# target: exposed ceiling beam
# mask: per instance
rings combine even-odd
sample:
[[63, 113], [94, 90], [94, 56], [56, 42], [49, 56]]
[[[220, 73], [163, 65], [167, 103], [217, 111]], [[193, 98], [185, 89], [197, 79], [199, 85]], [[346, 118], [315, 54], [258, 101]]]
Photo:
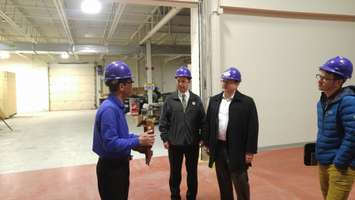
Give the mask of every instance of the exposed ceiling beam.
[[[68, 44], [60, 44], [52, 43], [38, 44], [19, 42], [14, 42], [10, 44], [0, 43], [0, 51], [2, 50], [12, 52], [31, 54], [59, 54], [65, 52], [72, 52], [72, 49], [76, 54], [85, 55], [103, 54], [108, 55], [127, 55], [144, 53], [145, 48], [141, 46], [138, 47], [134, 45], [130, 46], [108, 45], [110, 46], [98, 45], [78, 45], [72, 46]], [[152, 55], [190, 55], [191, 49], [189, 45], [176, 45], [172, 46], [164, 45], [152, 45]]]
[[21, 53], [17, 53], [15, 54], [25, 59], [30, 60], [32, 59], [28, 57], [29, 56], [24, 55]]
[[[21, 35], [22, 35], [28, 40], [34, 43], [37, 43], [36, 37], [40, 35], [38, 31], [28, 20], [24, 15], [19, 9], [15, 8], [13, 4], [10, 5], [5, 3], [2, 7], [4, 10], [0, 10], [0, 16], [6, 22], [15, 30]], [[11, 8], [12, 10], [13, 16], [17, 16], [16, 19], [20, 19], [16, 21], [15, 19], [11, 17], [7, 14], [6, 13], [6, 8]], [[19, 21], [21, 22], [17, 22], [17, 21]]]
[[169, 38], [170, 34], [167, 34], [163, 35], [164, 37], [159, 38], [157, 45], [158, 43], [158, 45], [162, 44]]
[[74, 41], [71, 32], [68, 20], [63, 7], [63, 3], [62, 0], [53, 0], [53, 2], [56, 8], [65, 32], [65, 35], [69, 43], [69, 44], [74, 45]]
[[[33, 27], [34, 30], [35, 28], [36, 33], [38, 33], [35, 39], [36, 39], [37, 43], [38, 41], [39, 43], [38, 38], [42, 36], [43, 37], [44, 35], [42, 31], [41, 33], [41, 31], [38, 24], [33, 21], [29, 15], [28, 11], [27, 13], [26, 10], [22, 7], [17, 7], [18, 11], [22, 14], [25, 19], [25, 21]], [[18, 0], [11, 0], [14, 6], [16, 6], [21, 5], [18, 2]], [[22, 21], [24, 21], [23, 18]]]
[[191, 54], [191, 46], [189, 45], [152, 45], [152, 54], [159, 55], [168, 55], [170, 56], [175, 55], [183, 55], [187, 56]]
[[134, 33], [130, 36], [130, 40], [132, 40], [141, 30], [149, 21], [154, 15], [154, 14], [159, 8], [160, 7], [155, 7], [151, 12], [151, 14], [145, 18], [142, 24], [140, 24], [140, 25]]
[[159, 42], [162, 41], [166, 36], [167, 38], [168, 33], [161, 33], [160, 36], [155, 40]]
[[181, 55], [176, 55], [178, 56], [174, 56], [170, 58], [165, 59], [164, 62], [166, 64], [174, 60], [178, 59], [185, 56]]
[[179, 7], [189, 8], [196, 7], [198, 6], [199, 0], [114, 0], [112, 1], [119, 2], [123, 2], [131, 4], [150, 5], [162, 6]]
[[4, 30], [2, 29], [0, 29], [0, 42], [3, 42], [10, 41], [8, 37], [4, 34]]
[[105, 40], [105, 44], [107, 45], [110, 40], [111, 40], [117, 29], [118, 25], [118, 24], [123, 13], [125, 9], [126, 5], [127, 4], [120, 3], [116, 3], [114, 7], [115, 7], [114, 13], [115, 13], [106, 39]]
[[73, 47], [75, 43], [74, 42], [68, 20], [66, 14], [64, 10], [63, 1], [61, 0], [53, 0], [53, 2], [56, 8], [62, 24], [64, 29], [66, 38], [67, 38], [69, 44], [73, 46], [69, 52], [73, 52], [72, 53], [76, 60], [79, 60], [79, 56], [73, 51]]
[[179, 13], [182, 8], [173, 8], [155, 25], [147, 34], [139, 43], [141, 45], [143, 44], [149, 39], [162, 27], [168, 22], [176, 15]]
[[158, 45], [162, 44], [167, 38], [169, 38], [170, 35], [171, 37], [171, 25], [169, 22], [168, 27], [168, 33], [164, 33], [163, 32], [162, 37], [160, 37], [158, 41]]
[[[49, 61], [40, 56], [37, 56], [40, 54], [36, 54], [36, 56], [34, 55], [26, 55], [22, 53], [18, 52], [15, 52], [15, 54], [29, 61], [38, 60], [43, 62], [47, 62]], [[55, 60], [53, 56], [52, 57], [48, 56], [47, 57], [54, 62]]]

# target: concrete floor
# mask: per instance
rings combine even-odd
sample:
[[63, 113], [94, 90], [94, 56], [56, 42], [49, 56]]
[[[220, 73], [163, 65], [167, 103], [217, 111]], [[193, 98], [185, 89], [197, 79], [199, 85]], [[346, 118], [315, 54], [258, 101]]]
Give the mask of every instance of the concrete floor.
[[[1, 149], [0, 154], [0, 174], [52, 168], [90, 164], [96, 163], [97, 159], [96, 154], [92, 152], [93, 126], [96, 110], [91, 110], [87, 111], [70, 111], [52, 112], [34, 113], [23, 115], [18, 115], [5, 121], [15, 130], [11, 132], [2, 121], [0, 123], [0, 145]], [[167, 151], [163, 147], [161, 140], [157, 137], [153, 150], [155, 156], [167, 155]], [[129, 127], [131, 132], [140, 133], [143, 131], [143, 127], [136, 127], [134, 118], [127, 116]], [[145, 156], [134, 151], [133, 154], [134, 159], [143, 157]], [[157, 126], [154, 130], [158, 133]]]

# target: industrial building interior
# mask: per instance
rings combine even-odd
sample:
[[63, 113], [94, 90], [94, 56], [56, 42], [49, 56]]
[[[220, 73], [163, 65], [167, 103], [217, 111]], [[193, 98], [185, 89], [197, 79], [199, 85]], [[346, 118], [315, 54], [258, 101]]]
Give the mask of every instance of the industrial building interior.
[[[228, 45], [230, 31], [227, 23], [240, 23], [242, 27], [248, 28], [244, 20], [252, 23], [263, 17], [273, 20], [275, 16], [245, 13], [254, 11], [239, 9], [228, 9], [228, 0], [221, 1], [226, 13], [219, 27], [225, 35], [213, 40], [206, 39], [215, 35], [214, 27], [205, 28], [208, 19], [217, 23], [213, 17], [221, 15], [215, 12], [200, 13], [209, 9], [199, 5], [207, 1], [189, 0], [98, 0], [99, 4], [84, 11], [82, 0], [0, 0], [0, 119], [0, 200], [16, 200], [25, 199], [48, 200], [76, 199], [95, 200], [99, 199], [95, 169], [98, 156], [92, 151], [93, 127], [96, 111], [109, 92], [103, 81], [103, 75], [106, 65], [117, 60], [123, 60], [131, 67], [134, 78], [133, 90], [135, 95], [125, 102], [128, 112], [126, 116], [130, 131], [138, 134], [143, 132], [143, 127], [137, 125], [144, 114], [144, 105], [150, 105], [156, 118], [159, 119], [160, 110], [166, 96], [176, 90], [175, 71], [179, 66], [187, 65], [193, 73], [192, 90], [201, 95], [205, 108], [208, 104], [208, 97], [220, 90], [219, 79], [221, 69], [206, 66], [214, 65], [217, 59], [213, 59], [208, 64], [207, 57], [220, 56], [222, 64], [228, 64], [233, 56], [233, 49], [212, 48], [216, 43]], [[316, 167], [304, 167], [303, 162], [303, 145], [315, 138], [314, 116], [307, 113], [311, 121], [298, 123], [314, 132], [309, 136], [303, 136], [292, 142], [274, 135], [275, 141], [262, 135], [258, 153], [250, 171], [250, 180], [252, 199], [260, 200], [307, 199], [321, 199]], [[158, 126], [155, 126], [156, 139], [153, 148], [154, 155], [151, 166], [145, 166], [144, 155], [132, 150], [130, 193], [128, 199], [169, 199], [169, 172], [168, 153], [159, 137]], [[199, 163], [199, 190], [197, 199], [206, 200], [219, 199], [218, 186], [214, 169], [210, 169], [205, 158], [202, 154]], [[254, 93], [255, 89], [266, 85], [264, 76], [252, 67], [243, 71], [259, 75], [252, 78], [262, 84], [242, 87], [247, 94], [249, 89], [254, 94], [262, 121], [275, 120], [285, 118], [268, 117], [266, 113], [274, 108], [263, 107], [269, 100], [266, 90]], [[318, 95], [312, 87], [312, 101], [306, 102], [310, 113]], [[260, 135], [272, 129], [273, 125], [261, 126]], [[182, 193], [186, 191], [186, 174], [183, 169]], [[346, 23], [354, 25], [355, 13], [346, 15], [351, 17]], [[231, 13], [237, 10], [242, 17], [235, 20]], [[354, 58], [355, 48], [347, 48]], [[239, 38], [251, 33], [249, 31], [234, 37]], [[262, 21], [261, 26], [268, 25], [269, 21]], [[242, 40], [229, 45], [244, 44]], [[292, 111], [286, 110], [283, 116], [289, 115]], [[353, 190], [349, 198], [355, 198]], [[254, 59], [246, 56], [246, 60], [251, 61]], [[160, 93], [156, 96], [154, 89]], [[212, 47], [206, 48], [206, 43]], [[279, 102], [274, 101], [274, 107]], [[297, 110], [295, 116], [300, 115]], [[349, 33], [355, 32], [352, 28]]]

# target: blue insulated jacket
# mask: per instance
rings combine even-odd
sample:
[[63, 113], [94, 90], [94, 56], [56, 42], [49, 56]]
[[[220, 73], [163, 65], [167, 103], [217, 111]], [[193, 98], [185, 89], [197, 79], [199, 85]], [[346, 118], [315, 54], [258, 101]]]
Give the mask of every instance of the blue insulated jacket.
[[327, 103], [324, 93], [317, 105], [318, 125], [318, 130], [316, 148], [316, 157], [320, 164], [325, 165], [333, 164], [339, 168], [355, 167], [355, 86], [350, 86], [342, 89], [332, 100]]
[[124, 110], [125, 109], [124, 105], [120, 102], [118, 98], [111, 94], [102, 104], [96, 113], [96, 117], [94, 127], [93, 150], [95, 153], [101, 157], [110, 158], [124, 158], [130, 156], [131, 149], [137, 147], [139, 144], [138, 136], [130, 133], [129, 132]]

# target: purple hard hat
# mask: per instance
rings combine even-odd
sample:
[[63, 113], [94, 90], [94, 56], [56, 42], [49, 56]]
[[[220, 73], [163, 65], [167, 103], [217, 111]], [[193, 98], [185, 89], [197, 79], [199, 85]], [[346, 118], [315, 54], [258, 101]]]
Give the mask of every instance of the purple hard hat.
[[353, 66], [351, 61], [348, 59], [344, 57], [340, 56], [336, 56], [336, 57], [330, 59], [325, 63], [321, 66], [320, 65], [320, 70], [322, 70], [331, 73], [336, 74], [344, 78], [345, 79], [350, 79], [352, 75], [353, 70]]
[[130, 69], [128, 65], [125, 62], [118, 60], [107, 65], [105, 71], [105, 78], [104, 76], [105, 81], [117, 80], [128, 79], [132, 79], [132, 74]]
[[225, 71], [222, 73], [221, 79], [224, 80], [234, 80], [240, 82], [241, 80], [241, 75], [238, 69], [234, 67], [231, 67], [229, 68]]
[[186, 67], [188, 66], [182, 65], [184, 66], [179, 67], [176, 72], [175, 77], [175, 78], [180, 77], [185, 77], [190, 79], [192, 78], [190, 70]]

